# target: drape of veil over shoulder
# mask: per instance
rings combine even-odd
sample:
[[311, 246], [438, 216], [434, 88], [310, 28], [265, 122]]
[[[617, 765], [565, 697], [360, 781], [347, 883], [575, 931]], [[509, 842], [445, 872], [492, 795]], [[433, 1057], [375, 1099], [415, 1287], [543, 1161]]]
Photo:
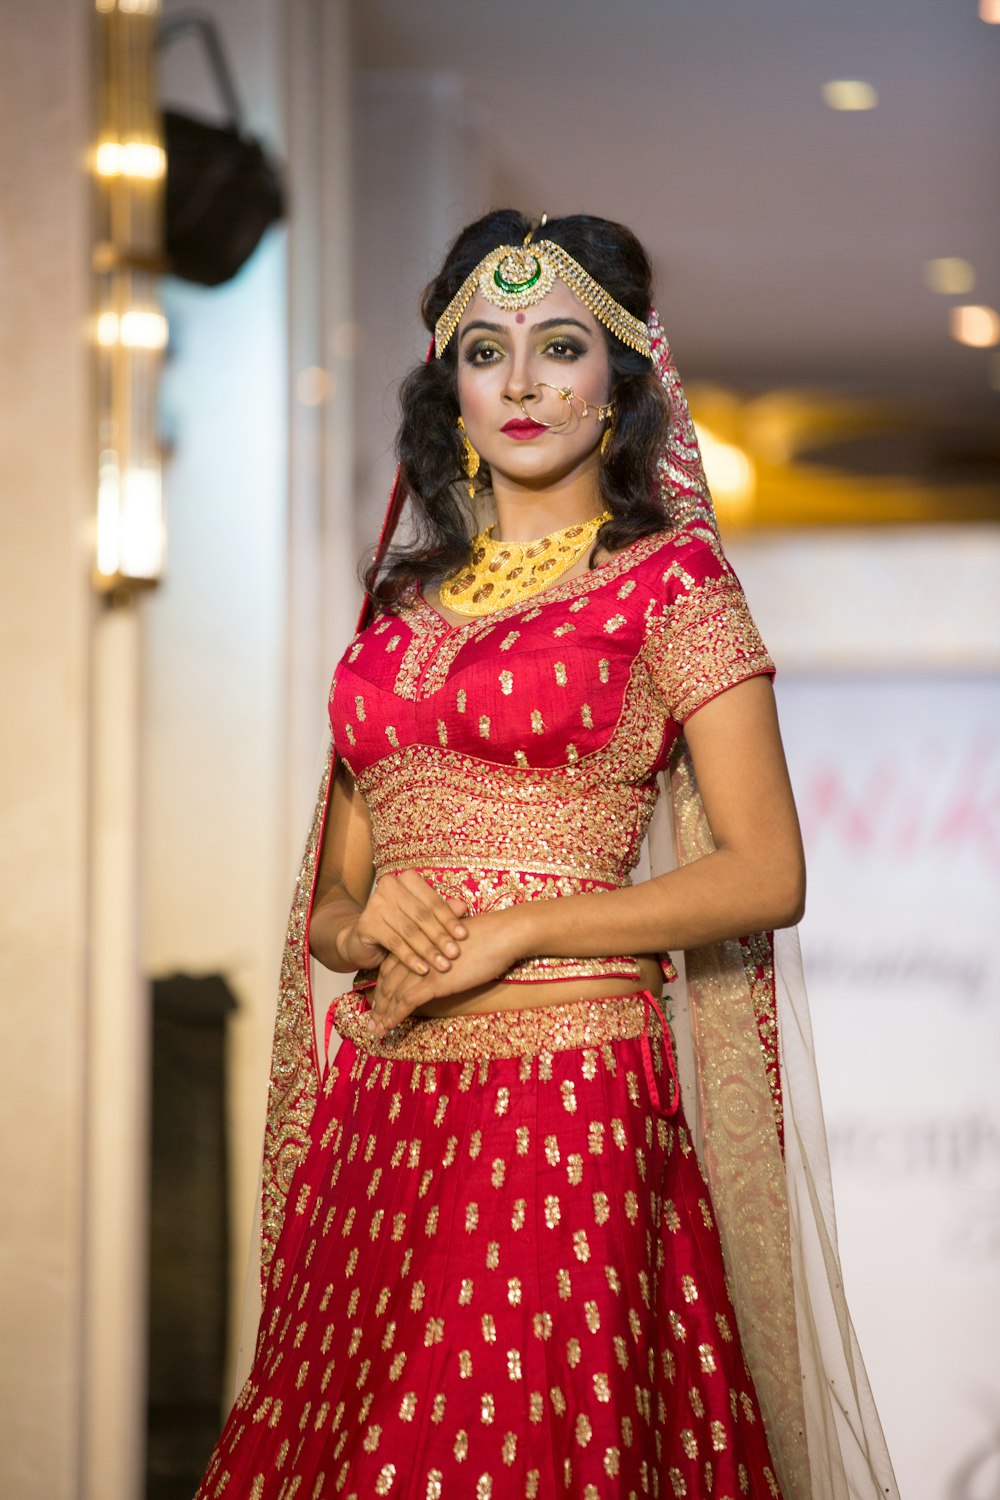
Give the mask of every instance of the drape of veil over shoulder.
[[[784, 1500], [872, 1500], [899, 1495], [842, 1289], [827, 1147], [797, 935], [790, 930], [756, 933], [672, 956], [681, 979], [669, 987], [669, 1008], [687, 1121], [711, 1194], [744, 1352], [757, 1392]], [[317, 1045], [309, 922], [337, 747], [330, 745], [292, 901], [280, 974], [259, 1205], [260, 1275], [247, 1302], [241, 1363], [252, 1357], [253, 1332], [283, 1218], [302, 1209], [287, 1197], [326, 1067]], [[654, 359], [669, 402], [672, 422], [657, 473], [666, 529], [697, 535], [722, 557], [716, 518], [683, 388], [659, 319], [653, 311], [648, 318]], [[705, 856], [714, 847], [689, 752], [681, 735], [661, 787], [636, 876], [655, 876]], [[397, 476], [378, 547], [382, 556], [406, 505], [405, 488]]]

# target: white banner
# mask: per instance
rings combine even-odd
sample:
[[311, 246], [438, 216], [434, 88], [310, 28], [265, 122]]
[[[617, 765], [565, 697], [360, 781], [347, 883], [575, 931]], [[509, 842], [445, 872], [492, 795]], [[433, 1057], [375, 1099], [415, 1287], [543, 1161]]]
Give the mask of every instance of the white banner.
[[777, 686], [783, 730], [808, 853], [809, 891], [802, 940], [830, 1139], [846, 1291], [905, 1500], [998, 1500], [1000, 1484], [1000, 683], [982, 678], [797, 678], [779, 673]]

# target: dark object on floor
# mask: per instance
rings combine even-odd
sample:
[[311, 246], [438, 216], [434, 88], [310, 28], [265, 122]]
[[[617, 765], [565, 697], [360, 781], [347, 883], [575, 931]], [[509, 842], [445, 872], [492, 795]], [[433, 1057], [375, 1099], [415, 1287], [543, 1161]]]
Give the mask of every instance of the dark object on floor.
[[228, 1326], [229, 1248], [226, 1119], [226, 1034], [228, 1018], [236, 1007], [235, 997], [222, 976], [193, 977], [178, 975], [153, 983], [148, 1435], [146, 1500], [191, 1500], [219, 1432]]

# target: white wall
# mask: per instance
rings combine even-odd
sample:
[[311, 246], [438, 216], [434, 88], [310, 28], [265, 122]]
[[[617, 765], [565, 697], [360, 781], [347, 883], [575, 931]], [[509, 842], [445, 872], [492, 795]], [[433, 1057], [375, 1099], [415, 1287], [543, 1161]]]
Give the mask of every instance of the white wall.
[[[232, 1024], [230, 1058], [233, 1314], [238, 1312], [251, 1237], [280, 954], [295, 867], [304, 838], [330, 674], [357, 612], [351, 579], [352, 523], [349, 358], [338, 365], [331, 334], [350, 316], [350, 257], [336, 246], [347, 237], [349, 106], [346, 6], [338, 0], [213, 0], [205, 8], [218, 23], [252, 129], [287, 163], [290, 223], [272, 229], [237, 278], [220, 288], [202, 289], [171, 280], [163, 287], [172, 340], [163, 393], [164, 427], [174, 449], [166, 480], [169, 526], [167, 575], [150, 609], [145, 693], [147, 880], [145, 964], [149, 973], [222, 971], [236, 992], [240, 1007]], [[187, 38], [173, 45], [163, 61], [163, 92], [169, 101], [209, 116], [219, 115], [196, 44]], [[337, 404], [303, 405], [301, 371], [314, 365], [328, 368], [339, 387]]]
[[355, 230], [356, 298], [363, 341], [357, 382], [357, 553], [377, 538], [395, 470], [393, 444], [398, 418], [397, 390], [400, 379], [426, 356], [429, 338], [419, 319], [419, 300], [424, 287], [439, 268], [449, 243], [464, 225], [491, 207], [486, 120], [459, 80], [451, 74], [387, 69], [359, 71], [355, 80]]
[[[282, 907], [290, 876], [282, 861], [283, 743], [287, 479], [286, 232], [276, 227], [233, 281], [210, 290], [168, 279], [162, 289], [171, 335], [162, 398], [163, 427], [173, 451], [166, 473], [168, 556], [166, 576], [150, 606], [145, 663], [145, 816], [146, 858], [144, 967], [149, 975], [220, 972], [230, 981], [240, 1005], [231, 1024], [231, 1164], [234, 1176], [233, 1279], [243, 1282], [250, 1228], [250, 1211], [262, 1126], [268, 1035], [282, 935]], [[280, 8], [273, 0], [214, 0], [206, 9], [218, 23], [251, 127], [279, 151], [283, 83]], [[166, 101], [215, 118], [219, 113], [194, 39], [175, 42], [164, 57], [162, 85]], [[164, 15], [187, 8], [168, 3]]]
[[87, 984], [88, 706], [92, 611], [88, 574], [88, 520], [93, 499], [86, 329], [88, 298], [88, 182], [83, 169], [90, 113], [87, 9], [67, 0], [39, 0], [6, 26], [0, 54], [0, 555], [3, 559], [0, 642], [4, 710], [0, 775], [0, 1049], [0, 1186], [4, 1207], [0, 1234], [0, 1491], [7, 1500], [68, 1500], [75, 1496], [81, 1432], [79, 1373], [83, 1347], [83, 1170], [85, 1121]]

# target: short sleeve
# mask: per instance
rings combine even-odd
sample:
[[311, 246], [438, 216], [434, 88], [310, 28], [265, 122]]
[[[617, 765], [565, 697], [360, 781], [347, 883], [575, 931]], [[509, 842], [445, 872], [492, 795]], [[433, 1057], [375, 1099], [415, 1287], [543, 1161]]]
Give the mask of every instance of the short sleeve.
[[755, 675], [775, 675], [775, 666], [753, 621], [742, 587], [726, 559], [708, 542], [687, 538], [667, 564], [649, 615], [649, 628], [644, 653], [651, 676], [671, 718], [681, 724], [712, 698]]

